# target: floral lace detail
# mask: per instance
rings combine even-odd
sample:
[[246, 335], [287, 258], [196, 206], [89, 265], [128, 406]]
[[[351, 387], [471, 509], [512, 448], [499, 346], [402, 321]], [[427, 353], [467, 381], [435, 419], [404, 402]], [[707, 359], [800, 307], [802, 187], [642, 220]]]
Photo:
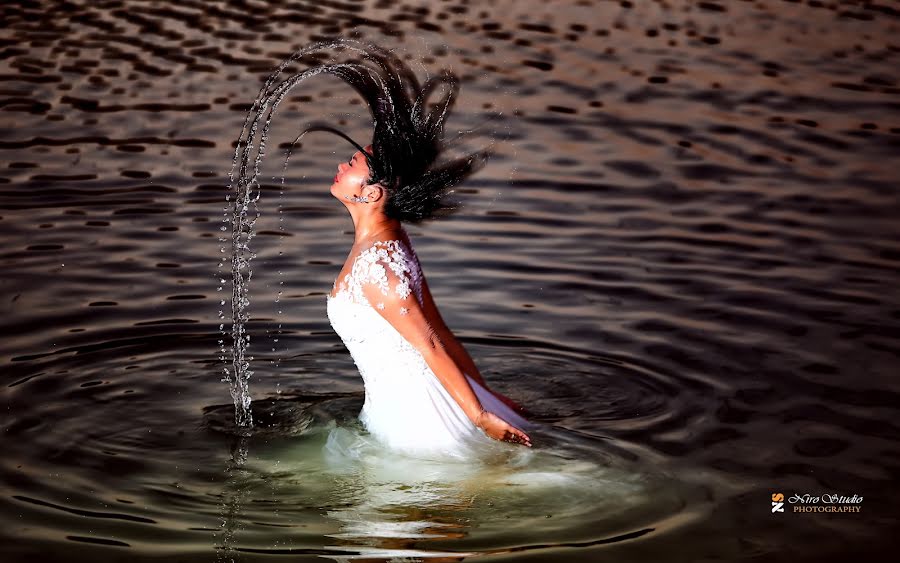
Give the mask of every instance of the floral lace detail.
[[[355, 258], [349, 274], [339, 281], [339, 288], [333, 299], [343, 299], [360, 304], [368, 304], [362, 288], [367, 284], [375, 284], [384, 296], [392, 290], [403, 300], [413, 293], [421, 304], [421, 272], [414, 251], [407, 251], [405, 246], [400, 240], [376, 241], [372, 246], [362, 252]], [[386, 268], [389, 268], [393, 275], [398, 280], [391, 289]], [[384, 303], [379, 302], [375, 306], [380, 310], [384, 310]], [[407, 314], [405, 307], [400, 314]]]

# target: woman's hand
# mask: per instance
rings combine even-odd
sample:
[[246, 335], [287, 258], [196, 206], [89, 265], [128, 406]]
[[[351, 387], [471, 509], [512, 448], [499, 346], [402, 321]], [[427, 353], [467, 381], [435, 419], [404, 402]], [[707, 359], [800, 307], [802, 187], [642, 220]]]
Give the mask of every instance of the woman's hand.
[[488, 411], [482, 411], [475, 423], [480, 428], [490, 437], [497, 440], [523, 444], [529, 447], [532, 445], [529, 437], [522, 431], [512, 426], [502, 419], [493, 413]]

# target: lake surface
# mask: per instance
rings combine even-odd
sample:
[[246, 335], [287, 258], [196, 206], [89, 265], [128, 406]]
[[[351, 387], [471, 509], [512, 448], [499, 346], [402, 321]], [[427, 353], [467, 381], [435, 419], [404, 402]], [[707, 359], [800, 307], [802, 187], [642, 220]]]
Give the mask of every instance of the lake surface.
[[[0, 201], [3, 395], [0, 515], [3, 561], [600, 561], [812, 561], [872, 555], [890, 546], [899, 527], [900, 301], [898, 10], [891, 3], [823, 2], [371, 2], [215, 3], [185, 0], [176, 3], [113, 1], [3, 4]], [[457, 193], [462, 207], [452, 216], [408, 229], [444, 317], [492, 386], [526, 406], [542, 429], [513, 465], [418, 464], [375, 450], [354, 460], [333, 456], [327, 445], [349, 434], [365, 435], [355, 419], [363, 400], [362, 380], [325, 314], [325, 298], [353, 240], [349, 215], [327, 192], [337, 163], [349, 157], [348, 144], [333, 136], [308, 137], [282, 176], [283, 148], [311, 120], [325, 119], [365, 142], [369, 117], [341, 81], [327, 77], [310, 79], [294, 90], [277, 115], [264, 168], [251, 291], [252, 394], [257, 427], [250, 436], [233, 436], [231, 400], [219, 357], [220, 237], [234, 143], [262, 83], [285, 56], [317, 38], [358, 37], [395, 49], [423, 76], [448, 67], [463, 79], [448, 133], [470, 129], [498, 142], [496, 156]], [[863, 497], [846, 512], [795, 512], [796, 495]], [[773, 512], [773, 494], [785, 495], [785, 512]]]

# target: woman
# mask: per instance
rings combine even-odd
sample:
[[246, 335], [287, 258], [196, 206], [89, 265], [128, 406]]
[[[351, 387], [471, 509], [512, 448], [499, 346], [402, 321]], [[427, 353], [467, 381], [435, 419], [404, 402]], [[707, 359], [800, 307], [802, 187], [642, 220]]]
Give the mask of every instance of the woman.
[[[326, 73], [342, 79], [362, 96], [373, 116], [372, 143], [366, 150], [342, 132], [325, 125], [310, 126], [296, 138], [292, 147], [309, 131], [327, 131], [346, 139], [358, 149], [348, 163], [340, 165], [330, 191], [348, 208], [356, 228], [354, 244], [328, 300], [328, 316], [352, 355], [366, 384], [366, 401], [359, 417], [370, 433], [389, 445], [416, 455], [441, 453], [465, 459], [496, 444], [495, 440], [531, 445], [530, 437], [522, 430], [530, 425], [514, 402], [489, 390], [474, 363], [440, 317], [402, 222], [419, 223], [451, 208], [443, 197], [476, 169], [487, 156], [486, 150], [455, 159], [444, 159], [443, 125], [459, 87], [453, 74], [441, 73], [420, 85], [413, 72], [395, 55], [376, 46], [349, 40], [335, 40], [316, 44], [294, 53], [268, 78], [245, 123], [236, 149], [235, 162], [240, 164], [235, 208], [242, 231], [233, 232], [236, 270], [249, 262], [247, 242], [252, 236], [249, 209], [260, 195], [253, 196], [272, 116], [293, 87], [306, 78]], [[281, 72], [296, 60], [322, 60], [330, 49], [347, 50], [362, 60], [320, 63], [276, 84]], [[263, 126], [255, 161], [252, 141], [270, 106], [270, 116]], [[242, 308], [246, 285], [235, 286], [236, 301]], [[237, 333], [235, 350], [243, 351], [247, 339]], [[446, 91], [435, 103], [429, 103], [430, 96], [442, 86]], [[236, 308], [235, 319], [244, 320], [247, 314]]]
[[356, 152], [348, 163], [340, 163], [330, 192], [348, 208], [355, 227], [354, 244], [329, 296], [327, 308], [330, 320], [354, 358], [366, 385], [366, 401], [359, 418], [370, 432], [390, 445], [415, 453], [431, 450], [441, 450], [453, 454], [477, 443], [477, 428], [490, 438], [532, 446], [529, 436], [514, 424], [527, 427], [529, 422], [515, 412], [522, 409], [505, 397], [489, 390], [469, 355], [444, 323], [433, 300], [408, 236], [390, 204], [396, 193], [372, 181], [365, 154], [372, 155], [370, 145], [365, 152]]

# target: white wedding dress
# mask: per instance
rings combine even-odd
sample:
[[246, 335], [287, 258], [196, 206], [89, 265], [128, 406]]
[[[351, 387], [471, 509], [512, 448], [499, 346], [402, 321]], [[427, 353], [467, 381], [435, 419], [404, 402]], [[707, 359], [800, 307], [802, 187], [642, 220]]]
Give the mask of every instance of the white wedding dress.
[[[350, 274], [335, 282], [336, 294], [327, 296], [327, 313], [332, 326], [347, 347], [364, 381], [365, 399], [358, 418], [371, 436], [388, 448], [415, 457], [429, 459], [452, 458], [468, 461], [503, 449], [526, 447], [495, 441], [473, 424], [427, 364], [423, 357], [374, 307], [385, 308], [383, 303], [369, 303], [363, 292], [364, 284], [374, 284], [385, 295], [394, 291], [402, 298], [412, 296], [422, 305], [421, 267], [413, 249], [400, 240], [388, 240], [375, 243], [355, 257]], [[483, 407], [526, 433], [533, 425], [467, 374], [467, 379]], [[393, 273], [389, 280], [386, 267]]]

